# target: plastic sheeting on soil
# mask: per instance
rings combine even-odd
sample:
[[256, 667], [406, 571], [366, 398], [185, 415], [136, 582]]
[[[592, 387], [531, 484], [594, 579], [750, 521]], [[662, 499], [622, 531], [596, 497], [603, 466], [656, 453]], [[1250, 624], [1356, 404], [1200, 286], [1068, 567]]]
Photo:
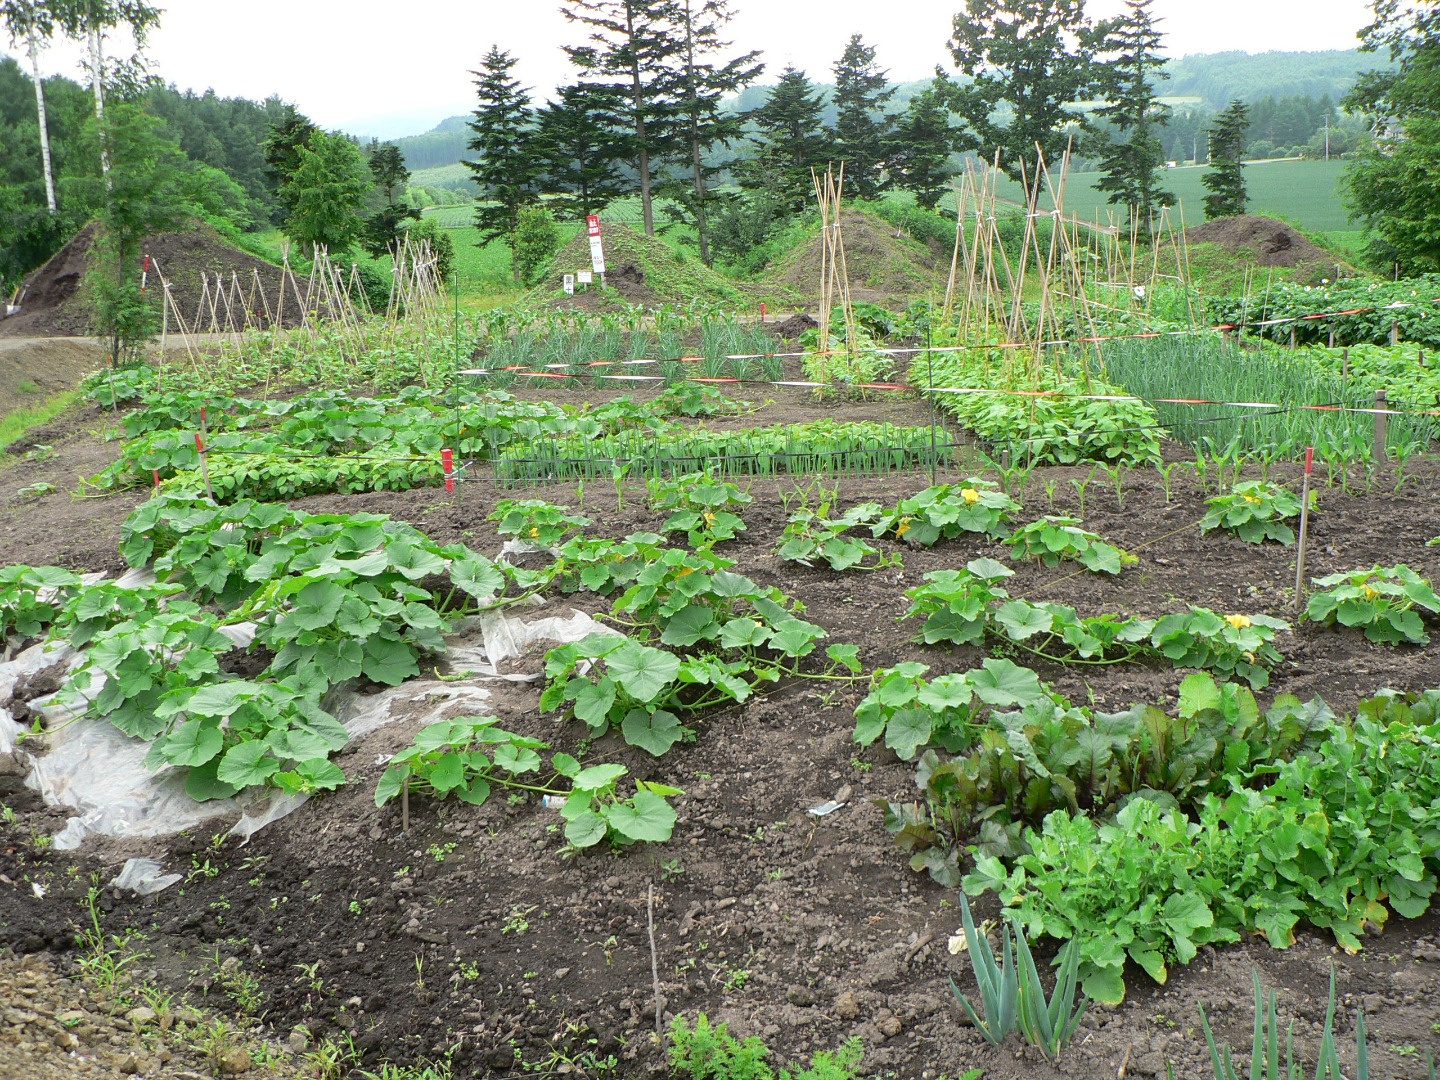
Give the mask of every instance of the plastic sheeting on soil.
[[[257, 789], [241, 797], [197, 803], [184, 793], [184, 770], [169, 768], [154, 773], [143, 766], [150, 744], [124, 735], [107, 722], [78, 719], [52, 696], [29, 703], [45, 719], [47, 729], [40, 752], [30, 755], [21, 739], [23, 730], [9, 708], [16, 686], [31, 676], [60, 664], [68, 674], [81, 662], [81, 654], [66, 645], [33, 645], [0, 666], [0, 753], [14, 753], [30, 766], [26, 784], [39, 792], [48, 805], [72, 808], [76, 813], [54, 839], [54, 848], [70, 851], [87, 837], [140, 838], [174, 834], [220, 818], [239, 817], [229, 834], [247, 839], [263, 826], [289, 814], [307, 801], [307, 797]], [[568, 618], [548, 617], [528, 622], [496, 611], [464, 620], [448, 638], [443, 665], [451, 673], [471, 679], [533, 680], [538, 673], [502, 674], [497, 668], [536, 641], [567, 642], [610, 630], [580, 612]], [[461, 705], [466, 711], [482, 711], [490, 696], [482, 682], [421, 678], [375, 694], [358, 694], [351, 683], [335, 688], [324, 704], [348, 730], [352, 742], [400, 718], [422, 727]], [[241, 647], [249, 643], [254, 627], [235, 627], [231, 635]]]

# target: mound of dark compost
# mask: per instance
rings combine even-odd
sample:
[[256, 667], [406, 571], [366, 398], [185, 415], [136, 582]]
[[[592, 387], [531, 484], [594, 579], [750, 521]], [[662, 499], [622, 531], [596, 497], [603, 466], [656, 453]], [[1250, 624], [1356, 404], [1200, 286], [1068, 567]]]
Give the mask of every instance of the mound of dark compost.
[[[863, 212], [846, 209], [841, 216], [842, 243], [852, 299], [878, 303], [905, 303], [914, 297], [924, 295], [944, 283], [943, 273], [948, 267], [948, 258], [942, 262], [929, 248], [897, 230], [882, 219]], [[806, 297], [818, 297], [821, 289], [824, 247], [822, 238], [818, 232], [811, 239], [776, 262], [767, 277], [767, 282]]]
[[1334, 265], [1339, 261], [1334, 254], [1320, 247], [1283, 221], [1261, 216], [1247, 215], [1213, 220], [1185, 230], [1189, 243], [1211, 242], [1232, 251], [1249, 249], [1255, 252], [1257, 264], [1266, 267], [1289, 268], [1308, 265]]
[[[215, 292], [215, 274], [222, 274], [235, 325], [245, 321], [237, 306], [243, 301], [252, 326], [269, 327], [279, 309], [282, 273], [279, 267], [231, 246], [215, 230], [202, 226], [191, 231], [159, 233], [146, 239], [141, 251], [152, 259], [147, 291], [157, 305], [163, 295], [157, 271], [165, 277], [182, 318], [191, 329], [206, 331], [210, 324], [209, 301], [201, 273], [209, 276], [211, 293]], [[82, 336], [92, 332], [91, 308], [80, 294], [82, 280], [88, 268], [98, 227], [93, 221], [80, 230], [73, 239], [22, 283], [19, 313], [0, 321], [0, 336], [23, 337]], [[305, 278], [297, 274], [285, 297], [284, 326], [300, 326], [302, 309], [293, 289], [304, 290]], [[224, 301], [217, 301], [217, 317], [223, 325], [225, 318]], [[180, 330], [172, 314], [170, 325], [172, 331]]]

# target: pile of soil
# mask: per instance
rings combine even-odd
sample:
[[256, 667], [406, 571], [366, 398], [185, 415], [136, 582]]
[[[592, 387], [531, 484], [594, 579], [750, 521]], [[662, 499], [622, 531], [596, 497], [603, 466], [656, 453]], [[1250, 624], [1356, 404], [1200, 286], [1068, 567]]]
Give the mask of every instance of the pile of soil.
[[[210, 313], [202, 273], [210, 276], [212, 293], [216, 273], [222, 274], [236, 324], [246, 318], [237, 308], [244, 303], [251, 326], [268, 327], [273, 320], [267, 311], [276, 312], [281, 291], [282, 269], [233, 247], [207, 225], [189, 231], [159, 233], [145, 240], [142, 251], [152, 259], [147, 291], [158, 305], [162, 295], [158, 274], [163, 274], [182, 318], [195, 330], [209, 330]], [[0, 336], [15, 337], [81, 336], [91, 332], [91, 310], [78, 293], [90, 261], [98, 227], [93, 221], [80, 230], [72, 240], [22, 282], [20, 312], [0, 321]], [[290, 285], [286, 290], [285, 326], [300, 325], [301, 310]], [[226, 316], [224, 301], [217, 301], [218, 317], [223, 324]], [[170, 326], [176, 330], [176, 320], [172, 314]], [[238, 279], [238, 293], [231, 292]]]
[[[853, 299], [883, 304], [905, 303], [944, 284], [943, 274], [948, 267], [923, 244], [897, 232], [892, 225], [873, 215], [846, 209], [841, 216], [842, 242]], [[770, 283], [793, 291], [802, 296], [818, 297], [822, 284], [823, 242], [818, 232], [809, 242], [789, 253], [773, 265], [767, 279]]]
[[630, 304], [651, 307], [664, 303], [703, 301], [731, 306], [737, 311], [754, 307], [758, 292], [752, 287], [730, 280], [706, 266], [695, 257], [621, 224], [606, 224], [603, 240], [607, 270], [602, 288], [598, 279], [589, 286], [577, 285], [574, 296], [562, 293], [564, 275], [592, 268], [589, 238], [583, 231], [556, 253], [550, 272], [532, 292], [533, 298], [557, 307], [596, 311], [613, 310]]
[[1312, 265], [1331, 267], [1342, 261], [1335, 254], [1320, 247], [1283, 221], [1261, 216], [1247, 215], [1213, 220], [1185, 230], [1188, 243], [1214, 243], [1231, 251], [1247, 249], [1255, 253], [1257, 266], [1291, 268]]

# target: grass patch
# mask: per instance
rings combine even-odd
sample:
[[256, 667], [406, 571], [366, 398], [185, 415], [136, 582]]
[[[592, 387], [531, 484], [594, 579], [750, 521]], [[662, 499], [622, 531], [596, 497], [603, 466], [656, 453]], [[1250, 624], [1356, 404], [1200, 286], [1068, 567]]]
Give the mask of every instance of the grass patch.
[[4, 449], [20, 439], [30, 430], [50, 420], [65, 410], [76, 398], [78, 392], [71, 390], [58, 393], [33, 406], [15, 410], [0, 418], [0, 450]]

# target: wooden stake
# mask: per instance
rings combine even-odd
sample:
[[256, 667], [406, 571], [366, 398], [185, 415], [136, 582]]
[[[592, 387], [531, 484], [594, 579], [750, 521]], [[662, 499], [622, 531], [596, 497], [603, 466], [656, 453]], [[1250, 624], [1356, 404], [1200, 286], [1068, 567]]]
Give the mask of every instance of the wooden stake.
[[1293, 603], [1293, 610], [1298, 613], [1304, 600], [1305, 563], [1308, 534], [1308, 524], [1311, 476], [1313, 465], [1313, 447], [1307, 447], [1306, 451], [1304, 473], [1302, 485], [1302, 502], [1297, 551], [1295, 596]]

